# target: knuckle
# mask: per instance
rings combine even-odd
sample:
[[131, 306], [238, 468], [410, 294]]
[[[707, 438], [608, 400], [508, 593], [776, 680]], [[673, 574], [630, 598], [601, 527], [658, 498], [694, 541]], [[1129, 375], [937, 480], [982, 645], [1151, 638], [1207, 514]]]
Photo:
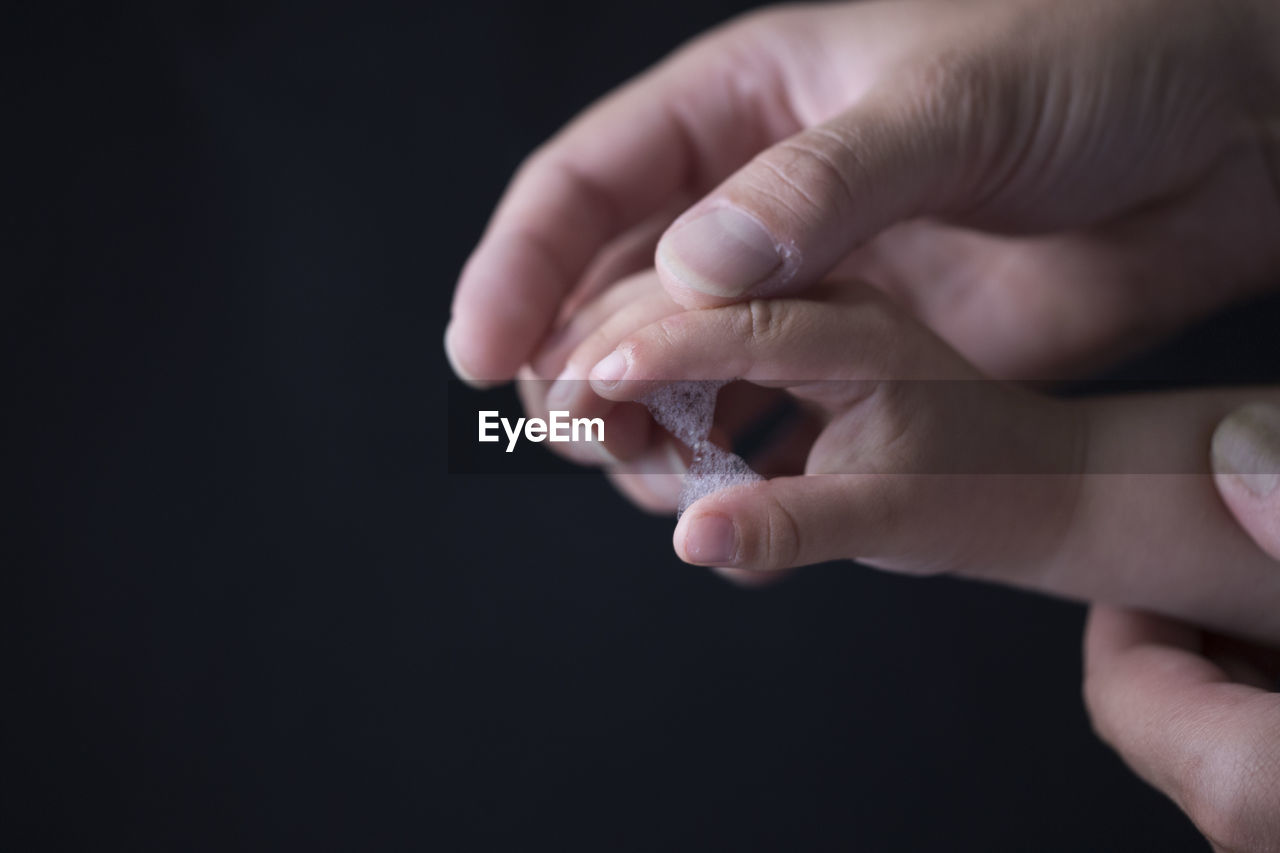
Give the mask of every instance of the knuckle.
[[765, 345], [779, 337], [780, 331], [779, 326], [781, 313], [775, 310], [775, 303], [760, 299], [753, 299], [746, 304], [747, 321], [748, 325], [746, 339], [753, 346]]
[[878, 463], [884, 472], [906, 474], [931, 473], [928, 456], [931, 448], [928, 412], [915, 398], [918, 392], [932, 393], [928, 386], [908, 380], [888, 380], [876, 382], [868, 398], [872, 402], [873, 421], [869, 424], [868, 437], [874, 443]]
[[680, 313], [661, 318], [648, 328], [646, 338], [649, 344], [658, 350], [671, 350], [677, 348], [679, 343], [688, 337], [690, 325], [687, 318], [688, 314]]
[[766, 299], [754, 299], [723, 309], [734, 312], [730, 325], [735, 336], [747, 351], [759, 352], [768, 350], [781, 341], [786, 339], [790, 332], [790, 313], [783, 302]]
[[561, 150], [559, 134], [543, 142], [528, 153], [518, 165], [513, 176], [512, 186], [518, 185], [527, 189], [532, 188], [538, 192], [544, 193], [567, 182], [574, 182], [578, 176], [566, 163]]
[[1031, 74], [1010, 67], [1007, 57], [958, 45], [915, 60], [903, 73], [904, 90], [910, 123], [928, 131], [920, 136], [922, 143], [951, 162], [969, 164], [962, 172], [967, 181], [956, 189], [976, 193], [1001, 159], [1018, 160], [1011, 153], [1021, 147], [1010, 141], [1025, 138], [1027, 106], [1033, 114], [1040, 98], [1025, 98], [1025, 93], [1036, 88]]
[[914, 492], [917, 487], [914, 478], [906, 477], [877, 478], [878, 482], [869, 488], [863, 511], [867, 528], [884, 532], [888, 537], [896, 537], [914, 519], [912, 515], [913, 509], [919, 501], [920, 495]]
[[575, 348], [571, 354], [569, 360], [573, 360], [579, 352], [593, 352], [597, 349], [607, 351], [615, 344], [614, 335], [609, 332], [604, 324], [591, 330], [586, 336]]
[[932, 53], [924, 58], [917, 59], [908, 78], [908, 84], [919, 96], [929, 99], [959, 98], [964, 99], [982, 98], [989, 92], [993, 81], [990, 62], [982, 53], [963, 46], [952, 46]]
[[807, 222], [852, 210], [856, 198], [863, 194], [870, 180], [870, 173], [863, 160], [856, 140], [846, 140], [834, 131], [824, 128], [814, 128], [803, 134], [781, 142], [760, 153], [755, 159], [751, 186], [763, 196], [782, 206], [803, 221]]
[[618, 348], [629, 352], [632, 364], [650, 369], [659, 368], [664, 363], [676, 358], [682, 344], [689, 336], [688, 332], [689, 324], [685, 318], [686, 314], [673, 314], [655, 321], [626, 339]]
[[758, 541], [750, 562], [755, 569], [775, 569], [788, 568], [796, 565], [802, 552], [799, 526], [795, 518], [785, 505], [776, 498], [770, 497], [765, 511], [764, 524], [759, 526]]

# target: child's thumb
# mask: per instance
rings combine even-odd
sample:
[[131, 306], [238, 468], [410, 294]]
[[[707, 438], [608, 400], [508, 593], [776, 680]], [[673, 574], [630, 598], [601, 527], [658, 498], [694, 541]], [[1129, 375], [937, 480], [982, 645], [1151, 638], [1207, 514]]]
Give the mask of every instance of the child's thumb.
[[785, 569], [837, 559], [850, 559], [865, 551], [873, 554], [898, 538], [902, 512], [893, 512], [901, 503], [891, 488], [874, 475], [827, 474], [778, 478], [722, 491], [696, 501], [682, 516], [673, 537], [678, 556], [692, 564], [762, 571]]

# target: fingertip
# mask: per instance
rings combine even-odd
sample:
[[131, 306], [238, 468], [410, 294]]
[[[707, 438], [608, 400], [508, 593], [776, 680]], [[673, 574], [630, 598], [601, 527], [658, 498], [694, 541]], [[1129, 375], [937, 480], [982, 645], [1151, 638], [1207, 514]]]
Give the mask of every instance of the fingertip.
[[467, 350], [466, 337], [459, 337], [456, 322], [451, 320], [444, 331], [444, 348], [447, 360], [456, 377], [477, 390], [486, 390], [500, 385], [510, 380], [510, 376], [499, 378], [482, 378], [483, 374], [471, 367], [474, 362], [474, 355], [465, 351], [460, 354], [459, 349]]
[[1280, 473], [1280, 408], [1265, 403], [1251, 403], [1237, 409], [1221, 421], [1214, 432], [1211, 443], [1211, 458], [1215, 482], [1223, 500], [1236, 519], [1262, 549], [1275, 559], [1280, 559]]
[[616, 391], [630, 369], [630, 360], [627, 354], [620, 348], [614, 350], [604, 357], [592, 367], [588, 374], [588, 378], [592, 388], [597, 394], [608, 397], [609, 393]]
[[769, 226], [755, 213], [725, 199], [707, 199], [676, 221], [661, 237], [655, 253], [655, 263], [673, 299], [688, 307], [705, 307], [716, 304], [725, 304], [781, 288], [794, 275], [798, 266], [798, 253], [793, 245], [777, 238]]
[[672, 540], [678, 556], [686, 563], [703, 566], [733, 567], [737, 563], [740, 549], [740, 536], [733, 518], [717, 512], [686, 512], [678, 523]]
[[1233, 475], [1246, 490], [1259, 500], [1269, 499], [1280, 486], [1280, 408], [1265, 403], [1249, 403], [1233, 411], [1219, 423], [1213, 434], [1211, 444], [1211, 458], [1215, 472], [1221, 475]]

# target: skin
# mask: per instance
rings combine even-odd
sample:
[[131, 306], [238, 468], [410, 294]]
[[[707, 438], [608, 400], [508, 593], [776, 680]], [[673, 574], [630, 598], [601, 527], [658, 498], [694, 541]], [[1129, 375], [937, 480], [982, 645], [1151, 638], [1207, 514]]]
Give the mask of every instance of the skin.
[[[985, 377], [943, 341], [871, 286], [835, 283], [811, 289], [807, 298], [780, 298], [694, 311], [677, 311], [650, 321], [656, 309], [641, 299], [614, 313], [568, 357], [573, 364], [598, 360], [571, 406], [590, 413], [593, 400], [632, 403], [671, 379], [740, 378], [751, 384], [787, 393], [805, 405], [817, 430], [797, 433], [788, 441], [804, 466], [794, 474], [715, 493], [687, 509], [674, 532], [676, 553], [691, 563], [767, 573], [833, 559], [854, 559], [888, 569], [918, 574], [952, 572], [1075, 598], [1140, 607], [1280, 646], [1280, 571], [1237, 525], [1218, 499], [1204, 446], [1217, 421], [1239, 404], [1267, 391], [1237, 390], [1060, 401]], [[727, 523], [735, 538], [725, 554], [713, 554], [702, 542]], [[622, 372], [606, 375], [605, 366], [621, 360]]]
[[1274, 690], [1280, 667], [1274, 647], [1247, 646], [1185, 623], [1130, 609], [1098, 605], [1092, 608], [1086, 628], [1084, 697], [1097, 734], [1117, 751], [1135, 772], [1178, 804], [1218, 851], [1274, 851], [1280, 848], [1280, 694]]
[[[711, 32], [593, 106], [533, 154], [518, 171], [460, 277], [445, 345], [458, 374], [478, 384], [506, 381], [530, 361], [604, 266], [680, 215], [657, 244], [656, 265], [665, 288], [682, 305], [699, 307], [802, 290], [836, 269], [889, 291], [986, 373], [1004, 378], [1051, 378], [1086, 371], [1261, 287], [1278, 267], [1275, 122], [1275, 6], [1238, 0], [1095, 0], [1067, 5], [1049, 0], [906, 0], [765, 10]], [[733, 280], [734, 246], [714, 259], [727, 275], [709, 278], [694, 271], [676, 236], [703, 212], [735, 208], [764, 225], [787, 257], [775, 273], [755, 285]]]
[[[1280, 426], [1280, 389], [1148, 395], [1067, 403], [1043, 398], [1002, 383], [975, 381], [979, 373], [870, 287], [836, 283], [813, 291], [807, 300], [760, 301], [707, 311], [681, 312], [643, 275], [580, 312], [600, 326], [561, 342], [575, 363], [599, 362], [615, 350], [625, 355], [625, 379], [591, 380], [600, 397], [575, 382], [576, 401], [634, 400], [678, 370], [680, 377], [739, 376], [810, 402], [817, 428], [784, 437], [800, 474], [708, 496], [687, 511], [674, 535], [678, 554], [701, 565], [694, 530], [708, 516], [727, 519], [742, 536], [726, 571], [739, 581], [762, 582], [784, 567], [847, 556], [908, 573], [946, 571], [1113, 604], [1094, 605], [1086, 628], [1084, 697], [1096, 730], [1136, 772], [1182, 807], [1218, 851], [1275, 850], [1280, 840], [1280, 696], [1273, 690], [1280, 675], [1280, 535], [1280, 490], [1264, 491], [1277, 472], [1278, 428], [1253, 449], [1254, 471], [1243, 474], [1219, 446], [1234, 421]], [[1220, 418], [1243, 400], [1253, 400], [1217, 426], [1211, 477], [1206, 438]], [[737, 412], [720, 418], [722, 432], [732, 431]], [[1144, 611], [1140, 607], [1182, 616], [1176, 620]]]
[[[479, 385], [504, 381], [516, 374], [581, 380], [592, 362], [561, 334], [609, 283], [654, 261], [663, 286], [678, 305], [703, 308], [805, 290], [832, 272], [877, 286], [987, 376], [1043, 380], [1085, 373], [1258, 289], [1278, 271], [1277, 91], [1280, 31], [1275, 4], [1259, 0], [1188, 0], [951, 2], [908, 0], [765, 11], [711, 32], [592, 108], [532, 156], [517, 174], [459, 281], [445, 347], [458, 375]], [[1242, 756], [1267, 769], [1275, 707], [1236, 688], [1260, 690], [1210, 652], [1212, 636], [1128, 609], [1099, 606], [1090, 622], [1088, 702], [1099, 730], [1141, 774], [1181, 803], [1215, 844], [1224, 849], [1277, 849], [1269, 775], [1234, 773]], [[1133, 538], [1107, 525], [1107, 495], [1082, 488], [1067, 504], [1100, 508], [1068, 523], [1058, 546], [1009, 537], [1010, 567], [1037, 553], [1044, 570], [1010, 579], [997, 558], [997, 578], [1053, 591], [1148, 607], [1274, 644], [1273, 626], [1258, 611], [1232, 623], [1234, 582], [1196, 599], [1151, 600], [1167, 577], [1151, 586], [1139, 551], [1111, 578], [1096, 574], [1088, 544]], [[1178, 572], [1214, 556], [1214, 576], [1251, 575], [1270, 604], [1257, 546], [1246, 546], [1227, 521], [1224, 505], [1269, 549], [1278, 514], [1259, 510], [1233, 481], [1218, 477], [1222, 501], [1204, 497], [1205, 476], [1144, 474], [1136, 469], [1104, 478], [1118, 506], [1142, 506], [1156, 547], [1177, 540], [1198, 543], [1191, 556], [1171, 554]], [[1079, 419], [1116, 438], [1088, 444], [1110, 464], [1152, 452], [1184, 471], [1204, 442], [1164, 433], [1154, 445], [1140, 441], [1175, 416], [1202, 437], [1238, 397], [1103, 402]], [[611, 445], [605, 461], [623, 490], [651, 509], [666, 505], [679, 458], [636, 408], [621, 398], [610, 412]], [[736, 208], [767, 231], [781, 261], [764, 279], [746, 275], [731, 251], [697, 258], [681, 243], [704, 213]], [[904, 556], [885, 542], [882, 563], [921, 571], [963, 562], [965, 550], [931, 553], [939, 537]], [[739, 552], [743, 563], [788, 564], [807, 554], [784, 536]], [[810, 405], [811, 419], [786, 444], [793, 451], [840, 421], [827, 406]], [[728, 427], [759, 409], [759, 397], [721, 400]], [[1053, 489], [1045, 489], [1030, 505], [1054, 512]], [[522, 390], [532, 411], [542, 407], [542, 390]], [[1178, 725], [1198, 714], [1213, 726]]]
[[[1086, 624], [1084, 699], [1096, 732], [1118, 752], [1134, 771], [1174, 800], [1219, 851], [1280, 850], [1280, 691], [1280, 652], [1277, 647], [1242, 643], [1189, 624], [1132, 609], [1095, 605]], [[1280, 490], [1266, 491], [1267, 482], [1280, 472], [1273, 456], [1251, 473], [1241, 473], [1215, 452], [1215, 480], [1224, 502], [1239, 523], [1272, 558], [1280, 562]], [[1239, 409], [1218, 427], [1214, 448], [1239, 417], [1273, 426], [1261, 447], [1274, 448], [1280, 440], [1280, 408], [1253, 403]]]

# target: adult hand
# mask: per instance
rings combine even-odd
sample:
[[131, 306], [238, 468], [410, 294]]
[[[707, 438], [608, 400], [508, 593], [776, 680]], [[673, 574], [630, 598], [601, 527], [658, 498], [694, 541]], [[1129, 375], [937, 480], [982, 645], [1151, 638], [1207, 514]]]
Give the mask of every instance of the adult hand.
[[599, 280], [601, 265], [640, 246], [690, 200], [699, 199], [662, 236], [656, 259], [665, 287], [684, 306], [705, 306], [806, 288], [834, 267], [893, 292], [933, 329], [987, 374], [1048, 379], [1096, 366], [1255, 288], [1280, 266], [1280, 215], [1273, 169], [1279, 17], [1274, 5], [1260, 0], [1087, 0], [1066, 4], [1051, 0], [905, 0], [777, 9], [753, 14], [704, 36], [589, 110], [529, 158], [517, 174], [460, 278], [445, 344], [458, 374], [478, 383], [508, 380], [532, 356], [581, 288]]
[[[1085, 634], [1085, 700], [1096, 730], [1137, 773], [1176, 802], [1219, 851], [1280, 851], [1280, 692], [1280, 652], [1223, 638], [1178, 622], [1130, 610], [1094, 606]], [[1280, 558], [1280, 407], [1252, 403], [1227, 416], [1215, 432], [1213, 446], [1214, 473], [1223, 499], [1240, 523], [1272, 558]]]

